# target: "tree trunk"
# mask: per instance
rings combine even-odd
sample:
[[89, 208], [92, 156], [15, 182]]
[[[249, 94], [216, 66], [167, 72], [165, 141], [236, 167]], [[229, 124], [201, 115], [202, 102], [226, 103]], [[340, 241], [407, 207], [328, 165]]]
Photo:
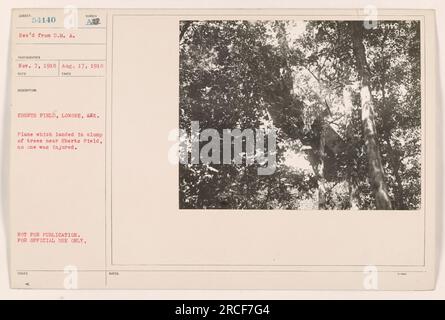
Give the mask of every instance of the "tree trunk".
[[325, 156], [325, 149], [326, 145], [325, 140], [325, 129], [324, 121], [321, 115], [320, 125], [320, 129], [318, 142], [316, 145], [312, 145], [311, 149], [308, 153], [308, 160], [313, 170], [315, 176], [317, 180], [318, 190], [318, 209], [323, 210], [327, 209], [326, 188], [326, 182], [324, 166]]
[[389, 158], [388, 164], [391, 166], [392, 172], [395, 178], [394, 197], [394, 208], [398, 210], [404, 210], [403, 191], [403, 186], [402, 181], [399, 170], [400, 166], [400, 156], [392, 146], [391, 139], [391, 126], [389, 122], [391, 110], [390, 106], [387, 102], [386, 97], [386, 76], [387, 64], [385, 55], [384, 50], [385, 43], [389, 33], [387, 29], [383, 38], [380, 50], [381, 50], [382, 60], [382, 67], [381, 83], [380, 83], [382, 95], [383, 117], [383, 124], [384, 132], [382, 133], [383, 139], [386, 142], [389, 153]]
[[347, 167], [347, 179], [349, 198], [349, 205], [351, 210], [359, 210], [359, 197], [357, 179], [357, 174], [353, 169], [358, 167], [355, 150], [351, 148], [353, 139], [353, 116], [354, 106], [352, 100], [350, 88], [346, 87], [343, 90], [343, 102], [346, 109], [347, 120], [346, 131], [346, 153], [348, 158]]
[[388, 194], [382, 162], [379, 147], [377, 141], [377, 136], [374, 115], [374, 106], [370, 88], [370, 76], [369, 67], [366, 58], [366, 53], [363, 41], [363, 22], [359, 21], [355, 21], [350, 23], [351, 32], [353, 44], [353, 50], [358, 74], [361, 81], [361, 103], [362, 121], [364, 134], [364, 138], [367, 152], [369, 171], [369, 181], [374, 193], [375, 199], [375, 204], [377, 209], [391, 209], [391, 202]]
[[324, 173], [325, 150], [325, 122], [322, 117], [321, 122], [320, 142], [318, 153], [319, 151], [319, 157], [318, 177], [318, 182], [319, 210], [323, 210], [327, 209], [326, 204], [326, 181]]
[[390, 160], [389, 164], [390, 164], [392, 168], [392, 172], [395, 178], [394, 197], [394, 207], [398, 210], [405, 210], [403, 195], [403, 183], [400, 174], [400, 157], [396, 150], [392, 146], [390, 136], [390, 132], [386, 133], [388, 134], [384, 134], [384, 140], [386, 141], [390, 155]]

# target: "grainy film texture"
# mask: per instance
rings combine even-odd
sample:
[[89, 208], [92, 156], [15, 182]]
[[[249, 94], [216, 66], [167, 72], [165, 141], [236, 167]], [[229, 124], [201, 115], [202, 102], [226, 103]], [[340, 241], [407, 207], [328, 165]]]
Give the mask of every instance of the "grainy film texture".
[[180, 67], [180, 84], [179, 122], [180, 132], [179, 209], [226, 209], [385, 210], [415, 210], [421, 207], [421, 100], [420, 21], [379, 21], [372, 25], [359, 21], [252, 21], [239, 20], [235, 21], [181, 21], [179, 33]]

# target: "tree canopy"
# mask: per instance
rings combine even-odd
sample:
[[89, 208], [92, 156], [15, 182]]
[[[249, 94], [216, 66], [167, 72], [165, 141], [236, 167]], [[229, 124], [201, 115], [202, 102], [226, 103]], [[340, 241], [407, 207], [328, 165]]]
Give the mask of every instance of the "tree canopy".
[[[366, 29], [361, 22], [339, 21], [240, 21], [183, 21], [180, 25], [180, 128], [189, 133], [191, 121], [199, 121], [200, 127], [216, 129], [219, 133], [226, 129], [250, 129], [274, 127], [277, 133], [276, 161], [278, 166], [272, 175], [257, 175], [259, 163], [227, 164], [180, 164], [180, 208], [249, 209], [376, 209], [386, 208], [409, 210], [420, 208], [421, 198], [421, 140], [420, 25], [418, 21], [380, 21], [374, 29]], [[379, 191], [387, 198], [387, 204], [379, 203]]]

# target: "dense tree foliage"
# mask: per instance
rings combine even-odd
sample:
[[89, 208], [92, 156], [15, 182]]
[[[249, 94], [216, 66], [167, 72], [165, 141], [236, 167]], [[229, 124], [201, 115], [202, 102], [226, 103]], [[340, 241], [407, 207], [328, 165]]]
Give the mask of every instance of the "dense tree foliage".
[[180, 208], [273, 209], [415, 209], [420, 206], [421, 139], [420, 28], [418, 21], [380, 21], [374, 29], [366, 29], [361, 22], [333, 21], [187, 21], [180, 24], [180, 128], [190, 134], [190, 122], [198, 121], [201, 128], [212, 128], [222, 133], [224, 129], [277, 128], [276, 169], [272, 175], [257, 175], [257, 169], [262, 163], [224, 164], [180, 164]]

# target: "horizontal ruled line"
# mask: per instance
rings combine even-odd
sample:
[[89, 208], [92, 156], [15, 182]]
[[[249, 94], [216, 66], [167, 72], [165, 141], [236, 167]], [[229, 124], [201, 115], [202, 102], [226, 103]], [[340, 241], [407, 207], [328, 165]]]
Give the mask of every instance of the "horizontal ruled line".
[[106, 43], [45, 43], [41, 42], [31, 43], [26, 43], [22, 42], [24, 43], [16, 43], [16, 45], [106, 45]]

